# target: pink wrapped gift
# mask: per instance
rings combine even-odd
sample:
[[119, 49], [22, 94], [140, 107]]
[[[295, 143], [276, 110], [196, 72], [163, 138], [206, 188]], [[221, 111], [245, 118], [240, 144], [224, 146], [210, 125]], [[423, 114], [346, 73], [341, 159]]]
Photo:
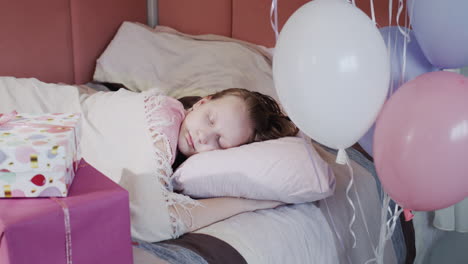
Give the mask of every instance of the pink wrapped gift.
[[82, 160], [78, 169], [68, 197], [64, 198], [53, 197], [49, 198], [23, 199], [0, 199], [0, 264], [19, 264], [42, 263], [87, 264], [98, 263], [127, 264], [133, 262], [130, 229], [129, 202], [128, 192]]
[[73, 180], [76, 162], [79, 156], [80, 122], [80, 114], [69, 114], [65, 113], [51, 114], [18, 114], [14, 112], [7, 115], [0, 115], [0, 197], [65, 197], [68, 193], [68, 188]]

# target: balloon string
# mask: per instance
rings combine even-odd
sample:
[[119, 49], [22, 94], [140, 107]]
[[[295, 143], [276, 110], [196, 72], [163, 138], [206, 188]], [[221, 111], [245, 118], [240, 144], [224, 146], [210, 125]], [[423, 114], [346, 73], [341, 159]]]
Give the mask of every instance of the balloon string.
[[[390, 239], [394, 232], [397, 222], [398, 224], [400, 214], [403, 212], [403, 209], [398, 209], [398, 205], [396, 203], [393, 213], [390, 207], [390, 198], [387, 193], [384, 192], [384, 198], [382, 202], [381, 215], [381, 224], [379, 238], [379, 243], [377, 249], [378, 250], [374, 250], [375, 257], [365, 262], [365, 264], [372, 262], [377, 262], [375, 263], [383, 264], [383, 258], [385, 246], [386, 241]], [[387, 211], [391, 217], [386, 221], [387, 216]]]
[[[412, 2], [411, 0], [411, 7], [407, 6], [407, 13], [408, 17], [413, 17], [413, 13], [414, 9], [412, 8], [414, 8], [414, 4], [416, 1], [417, 0], [413, 0]], [[408, 11], [409, 9], [410, 13], [408, 13]]]
[[356, 196], [357, 204], [358, 202], [359, 211], [361, 215], [368, 238], [373, 250], [374, 254], [376, 253], [376, 247], [370, 234], [370, 232], [366, 218], [356, 185], [357, 184], [353, 184], [354, 180], [354, 174], [353, 169], [350, 162], [348, 157], [346, 164], [349, 170], [351, 179], [347, 189], [347, 197], [348, 201], [353, 209], [353, 215], [349, 228], [352, 235], [354, 239], [354, 243], [353, 248], [355, 247], [356, 243], [356, 238], [353, 231], [352, 231], [351, 227], [355, 219], [355, 211], [356, 211], [353, 203], [349, 195], [349, 191], [352, 185], [353, 189], [354, 187], [354, 192]]
[[402, 35], [404, 36], [403, 47], [402, 61], [401, 76], [399, 86], [401, 86], [404, 82], [405, 84], [406, 62], [407, 44], [410, 40], [409, 30], [406, 26], [406, 22], [407, 20], [405, 15], [405, 29], [402, 28], [399, 24], [399, 18], [404, 7], [403, 0], [399, 0], [399, 4], [397, 16], [398, 28]]
[[[393, 52], [396, 52], [397, 46], [396, 39], [396, 37], [394, 41], [392, 38], [392, 31], [390, 30], [388, 30], [387, 37], [387, 45], [388, 53], [390, 64], [392, 63], [392, 56]], [[396, 87], [394, 87], [394, 78], [393, 74], [390, 74], [390, 78], [389, 89], [390, 87], [388, 94], [390, 98], [393, 94], [394, 90]]]
[[388, 194], [384, 193], [384, 198], [382, 202], [381, 215], [381, 224], [379, 236], [379, 242], [377, 251], [375, 256], [377, 264], [378, 263], [383, 263], [383, 250], [385, 242], [384, 237], [385, 237], [386, 227], [384, 224], [386, 222], [387, 214], [387, 210], [390, 200]]
[[[362, 204], [360, 199], [359, 194], [357, 190], [356, 184], [354, 184], [354, 189], [357, 201], [359, 206], [360, 212], [368, 237], [369, 240], [372, 246], [372, 248], [374, 252], [376, 251], [376, 247], [371, 237], [365, 214], [364, 213]], [[350, 164], [350, 162], [347, 163], [347, 164], [351, 174], [353, 173], [353, 170]]]
[[277, 0], [273, 0], [275, 1], [275, 11], [274, 13], [275, 17], [274, 15], [275, 23], [275, 32], [276, 40], [277, 40], [279, 35], [279, 31], [278, 26], [279, 28], [278, 17], [278, 4]]
[[393, 13], [393, 0], [389, 0], [389, 9], [388, 7], [389, 15], [389, 21], [388, 26], [391, 26], [392, 25]]
[[352, 237], [353, 237], [353, 246], [351, 247], [355, 248], [356, 246], [356, 236], [353, 230], [352, 229], [352, 225], [354, 224], [356, 217], [356, 209], [352, 200], [350, 196], [350, 191], [352, 186], [354, 182], [354, 177], [352, 168], [349, 161], [349, 158], [345, 150], [341, 149], [340, 149], [338, 153], [338, 157], [339, 156], [341, 155], [350, 170], [350, 180], [348, 185], [346, 189], [346, 197], [353, 211], [353, 214], [348, 227]]
[[[387, 40], [386, 45], [387, 43], [388, 54], [390, 63], [392, 63], [392, 56], [393, 52], [396, 52], [397, 48], [396, 35], [395, 37], [395, 41], [392, 40], [392, 31], [388, 30], [387, 36]], [[397, 87], [395, 87], [394, 82], [394, 78], [393, 74], [390, 74], [390, 81], [389, 85], [388, 96], [387, 98], [392, 96], [394, 91]], [[393, 17], [393, 1], [389, 0], [389, 7], [388, 9], [389, 11], [388, 15], [389, 21], [388, 20], [389, 27], [392, 23]], [[383, 199], [383, 195], [379, 198]]]
[[397, 15], [396, 20], [398, 27], [399, 31], [406, 37], [409, 38], [409, 34], [405, 32], [400, 25], [399, 20], [401, 14], [403, 10], [404, 6], [403, 0], [399, 0], [398, 7]]
[[[314, 167], [315, 175], [318, 175], [317, 170], [317, 165], [311, 151], [312, 146], [310, 146], [311, 142], [311, 138], [301, 131], [300, 130], [299, 135], [304, 141], [305, 146], [307, 150], [309, 157]], [[325, 204], [327, 209], [327, 211], [330, 221], [331, 221], [334, 232], [340, 243], [341, 249], [342, 247], [343, 252], [345, 252], [344, 242], [339, 233], [337, 230], [337, 228], [333, 218], [327, 201], [329, 199], [324, 199]], [[323, 190], [321, 182], [320, 177], [318, 177], [319, 186], [321, 191], [323, 192]], [[349, 256], [350, 255], [347, 255], [348, 263], [352, 264], [352, 262]], [[330, 170], [330, 167], [327, 168]]]
[[373, 262], [377, 262], [377, 259], [375, 258], [373, 258], [368, 260], [363, 264], [367, 264]]
[[400, 207], [396, 204], [395, 203], [395, 208], [393, 214], [389, 220], [387, 222], [387, 233], [386, 240], [389, 240], [394, 232], [397, 222], [398, 224], [400, 214], [404, 211], [402, 208], [398, 209]]
[[[406, 34], [405, 37], [405, 44], [408, 45], [411, 41], [410, 28], [409, 21], [409, 17], [406, 13], [405, 15], [405, 26], [404, 26]], [[407, 81], [408, 81], [406, 77], [404, 75], [402, 79], [403, 80], [404, 80], [402, 84]], [[406, 52], [405, 53], [404, 68], [406, 69]], [[406, 51], [407, 47], [406, 45], [405, 50]], [[402, 5], [403, 7], [403, 2]], [[406, 74], [406, 70], [405, 71]]]
[[371, 12], [372, 20], [377, 27], [377, 24], [375, 16], [374, 4], [373, 0], [370, 0]]
[[278, 27], [278, 13], [277, 9], [278, 7], [277, 0], [272, 0], [272, 2], [270, 12], [270, 22], [273, 30], [275, 34], [275, 39], [277, 42], [279, 34]]
[[[318, 175], [317, 170], [317, 165], [313, 156], [311, 152], [311, 148], [310, 144], [311, 140], [306, 134], [301, 131], [300, 133], [299, 131], [299, 136], [303, 139], [310, 159], [314, 167], [315, 173], [317, 175]], [[333, 227], [334, 232], [340, 243], [341, 249], [342, 247], [343, 252], [345, 252], [345, 249], [343, 240], [337, 230], [337, 228], [333, 218], [327, 201], [329, 199], [324, 199], [325, 204], [327, 209], [328, 215]], [[320, 177], [318, 177], [319, 185], [321, 192], [322, 190], [322, 186], [321, 182]], [[347, 256], [348, 262], [351, 264], [352, 262], [348, 254]]]
[[[341, 237], [337, 229], [336, 225], [332, 216], [331, 213], [327, 200], [329, 199], [327, 198], [328, 199], [323, 199], [323, 200], [325, 203], [327, 209], [328, 215], [333, 227], [333, 229], [340, 243], [341, 248], [342, 248], [344, 254], [346, 251], [344, 245], [343, 239]], [[348, 263], [352, 264], [352, 262], [350, 258], [349, 254], [346, 254], [348, 261]]]

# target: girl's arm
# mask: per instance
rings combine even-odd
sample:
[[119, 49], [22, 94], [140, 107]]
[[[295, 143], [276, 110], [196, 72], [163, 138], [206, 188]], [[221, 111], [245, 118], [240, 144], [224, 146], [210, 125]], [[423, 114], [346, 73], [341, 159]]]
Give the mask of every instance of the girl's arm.
[[180, 215], [181, 218], [187, 228], [187, 232], [190, 232], [241, 213], [262, 209], [274, 208], [284, 203], [273, 201], [268, 201], [229, 197], [221, 197], [217, 198], [201, 199], [197, 201], [202, 205], [196, 206], [190, 210], [190, 216], [187, 210], [183, 210], [177, 203], [175, 206]]

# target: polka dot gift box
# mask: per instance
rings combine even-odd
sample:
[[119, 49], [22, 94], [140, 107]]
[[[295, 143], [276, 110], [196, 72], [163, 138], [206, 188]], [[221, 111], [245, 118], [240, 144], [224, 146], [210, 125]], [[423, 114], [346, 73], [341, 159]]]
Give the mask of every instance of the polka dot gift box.
[[8, 114], [0, 114], [0, 198], [21, 197], [65, 197], [74, 177], [79, 154], [80, 122], [80, 115], [71, 113], [37, 114], [19, 114], [15, 112]]

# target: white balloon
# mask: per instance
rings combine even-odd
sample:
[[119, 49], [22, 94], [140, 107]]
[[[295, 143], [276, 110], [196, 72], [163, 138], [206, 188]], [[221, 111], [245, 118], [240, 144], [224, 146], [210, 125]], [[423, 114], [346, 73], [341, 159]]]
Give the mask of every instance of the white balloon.
[[302, 131], [315, 140], [331, 148], [344, 149], [351, 146], [361, 138], [374, 122], [386, 98], [390, 75], [390, 62], [385, 43], [378, 29], [367, 15], [354, 6], [343, 0], [314, 0], [304, 5], [291, 16], [280, 33], [275, 50], [273, 62], [273, 75], [276, 89], [280, 100], [290, 118]]

